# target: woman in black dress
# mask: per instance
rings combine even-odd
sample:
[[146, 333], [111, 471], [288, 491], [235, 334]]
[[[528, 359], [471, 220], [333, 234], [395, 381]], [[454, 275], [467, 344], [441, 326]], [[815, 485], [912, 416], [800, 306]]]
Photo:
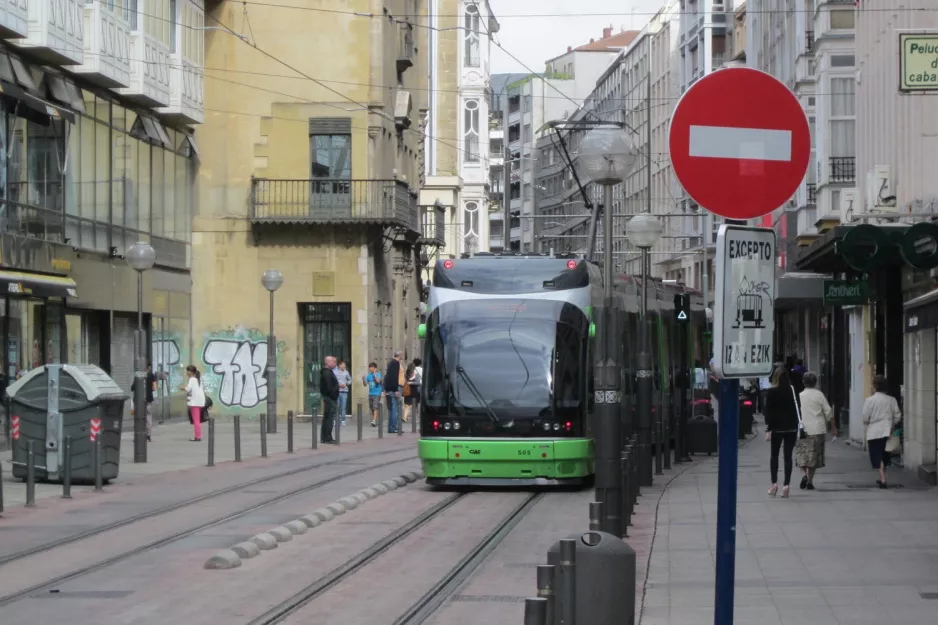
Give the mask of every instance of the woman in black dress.
[[766, 426], [766, 440], [771, 442], [770, 470], [772, 482], [768, 494], [773, 497], [778, 493], [778, 471], [779, 467], [778, 456], [780, 450], [784, 451], [784, 479], [782, 491], [782, 498], [789, 497], [791, 476], [793, 469], [793, 452], [798, 439], [800, 423], [800, 402], [791, 383], [789, 373], [785, 367], [778, 367], [773, 375], [773, 386], [767, 390], [764, 414]]

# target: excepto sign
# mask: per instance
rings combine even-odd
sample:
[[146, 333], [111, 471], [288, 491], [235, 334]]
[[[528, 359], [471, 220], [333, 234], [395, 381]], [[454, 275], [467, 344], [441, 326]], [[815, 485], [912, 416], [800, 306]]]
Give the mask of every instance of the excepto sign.
[[749, 219], [763, 216], [783, 206], [795, 193], [803, 181], [810, 158], [810, 134], [807, 117], [800, 103], [788, 87], [769, 74], [749, 68], [733, 67], [716, 71], [695, 82], [681, 97], [672, 116], [669, 133], [669, 152], [675, 175], [691, 198], [708, 211], [729, 219]]
[[717, 272], [714, 317], [714, 371], [719, 378], [742, 378], [767, 376], [772, 373], [774, 362], [774, 301], [776, 289], [776, 236], [774, 230], [722, 224], [717, 238], [716, 261]]
[[916, 92], [938, 90], [938, 33], [899, 33], [899, 92]]

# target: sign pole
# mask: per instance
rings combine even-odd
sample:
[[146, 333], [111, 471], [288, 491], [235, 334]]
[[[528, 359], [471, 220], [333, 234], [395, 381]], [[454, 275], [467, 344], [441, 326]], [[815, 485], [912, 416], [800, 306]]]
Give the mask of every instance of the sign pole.
[[716, 534], [716, 573], [714, 625], [734, 625], [734, 594], [735, 576], [738, 452], [737, 436], [739, 413], [739, 379], [723, 379], [720, 384], [718, 468], [718, 504]]

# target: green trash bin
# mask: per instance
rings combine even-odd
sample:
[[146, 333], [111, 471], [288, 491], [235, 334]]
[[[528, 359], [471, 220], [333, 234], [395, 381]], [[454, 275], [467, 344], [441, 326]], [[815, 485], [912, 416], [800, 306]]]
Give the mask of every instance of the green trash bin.
[[26, 478], [26, 449], [28, 441], [34, 441], [36, 481], [62, 481], [64, 466], [64, 443], [67, 436], [71, 436], [72, 482], [93, 481], [93, 445], [90, 435], [92, 419], [101, 419], [100, 430], [103, 480], [112, 480], [118, 476], [124, 403], [129, 397], [105, 371], [95, 365], [45, 365], [30, 371], [6, 389], [11, 417], [19, 417], [20, 429], [19, 439], [13, 441], [12, 473], [15, 478]]

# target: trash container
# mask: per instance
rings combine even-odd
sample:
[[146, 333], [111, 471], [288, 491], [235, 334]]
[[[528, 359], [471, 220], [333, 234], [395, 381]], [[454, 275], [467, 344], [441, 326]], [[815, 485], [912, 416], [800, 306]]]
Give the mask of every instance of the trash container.
[[31, 370], [5, 390], [10, 401], [10, 414], [20, 418], [20, 438], [13, 442], [13, 477], [26, 478], [26, 442], [34, 441], [36, 479], [42, 481], [61, 481], [64, 464], [64, 442], [66, 436], [71, 436], [72, 480], [76, 482], [94, 480], [93, 445], [90, 435], [91, 419], [100, 419], [102, 477], [104, 481], [117, 478], [120, 459], [120, 448], [124, 403], [129, 397], [105, 371], [94, 365], [47, 365]]

